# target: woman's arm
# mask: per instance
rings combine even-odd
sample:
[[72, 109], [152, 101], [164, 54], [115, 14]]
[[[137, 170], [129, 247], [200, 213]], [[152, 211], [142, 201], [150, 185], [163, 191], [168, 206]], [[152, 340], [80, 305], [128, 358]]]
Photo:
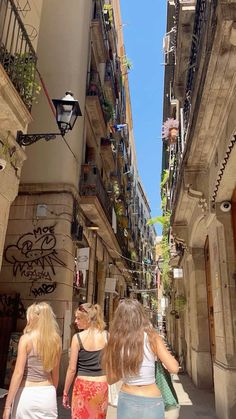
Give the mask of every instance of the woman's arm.
[[167, 349], [165, 344], [162, 338], [158, 335], [157, 334], [156, 341], [156, 353], [159, 359], [170, 373], [178, 373], [179, 369], [179, 364], [177, 361], [171, 354]]
[[69, 364], [67, 371], [65, 382], [63, 394], [63, 406], [67, 408], [69, 408], [70, 407], [68, 398], [68, 394], [75, 375], [76, 374], [77, 364], [79, 349], [80, 349], [78, 339], [76, 334], [72, 337], [71, 350]]
[[56, 365], [52, 371], [51, 375], [52, 377], [52, 382], [55, 388], [57, 389], [58, 384], [59, 380], [59, 370], [61, 355], [61, 350], [60, 353], [58, 357], [58, 361]]
[[10, 417], [10, 412], [12, 404], [19, 387], [21, 383], [24, 371], [27, 358], [27, 348], [28, 338], [24, 335], [20, 338], [18, 346], [17, 358], [15, 368], [12, 377], [9, 389], [8, 395], [6, 400], [4, 412], [3, 417], [3, 419], [6, 419]]

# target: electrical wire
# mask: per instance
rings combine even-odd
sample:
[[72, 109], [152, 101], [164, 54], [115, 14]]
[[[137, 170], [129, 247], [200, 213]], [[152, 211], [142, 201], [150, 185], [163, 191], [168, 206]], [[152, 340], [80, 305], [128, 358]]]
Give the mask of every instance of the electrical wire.
[[80, 163], [73, 151], [67, 141], [63, 135], [60, 136], [63, 138], [63, 139], [66, 145], [75, 159], [78, 164], [80, 164]]
[[[106, 246], [107, 247], [108, 247], [113, 251], [117, 253], [120, 257], [135, 264], [142, 265], [142, 266], [146, 264], [144, 263], [146, 262], [143, 262], [135, 261], [131, 259], [126, 257], [121, 254], [115, 249], [110, 246], [104, 239], [99, 236], [101, 240]], [[146, 263], [147, 266], [149, 267], [153, 267], [157, 268], [156, 267], [160, 270], [158, 263], [158, 262], [155, 264], [148, 264]]]

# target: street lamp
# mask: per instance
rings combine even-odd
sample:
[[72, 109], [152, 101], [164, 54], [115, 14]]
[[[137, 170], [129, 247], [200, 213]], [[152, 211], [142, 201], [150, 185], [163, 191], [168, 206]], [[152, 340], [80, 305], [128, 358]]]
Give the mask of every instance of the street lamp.
[[44, 138], [47, 141], [54, 139], [59, 135], [64, 136], [68, 131], [73, 129], [75, 123], [78, 116], [82, 116], [78, 100], [75, 100], [71, 92], [67, 91], [65, 95], [62, 99], [53, 99], [52, 101], [54, 105], [56, 112], [56, 121], [60, 131], [59, 133], [51, 133], [29, 134], [24, 134], [20, 131], [17, 131], [17, 135], [16, 139], [17, 143], [21, 146], [27, 146], [32, 144]]

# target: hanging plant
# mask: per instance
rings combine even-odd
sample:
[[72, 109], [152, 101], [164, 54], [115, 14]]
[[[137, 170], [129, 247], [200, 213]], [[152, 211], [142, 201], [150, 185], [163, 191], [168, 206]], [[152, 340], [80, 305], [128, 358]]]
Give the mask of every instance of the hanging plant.
[[22, 54], [14, 54], [14, 69], [15, 71], [12, 77], [12, 80], [20, 94], [20, 95], [24, 97], [24, 101], [27, 106], [31, 108], [32, 102], [37, 103], [37, 98], [41, 90], [41, 86], [37, 79], [35, 74], [36, 72], [36, 64], [33, 58], [30, 53], [26, 53]]
[[131, 60], [129, 59], [127, 55], [126, 55], [122, 57], [122, 64], [126, 67], [127, 71], [131, 70], [133, 68], [133, 64]]
[[178, 141], [177, 140], [179, 129], [179, 121], [173, 118], [168, 118], [164, 123], [162, 127], [162, 137], [163, 139], [168, 140], [169, 144], [174, 144]]
[[102, 106], [104, 114], [105, 120], [107, 123], [114, 119], [115, 113], [114, 114], [114, 109], [111, 103], [106, 99], [103, 100]]
[[167, 182], [169, 178], [169, 170], [167, 169], [162, 172], [162, 173], [160, 185], [160, 188], [163, 189]]
[[163, 228], [162, 229], [162, 239], [160, 244], [162, 263], [161, 273], [164, 290], [167, 294], [171, 287], [170, 274], [171, 274], [170, 261], [170, 254], [169, 241], [168, 236], [169, 238], [170, 216], [171, 214], [167, 211], [163, 216], [159, 216], [148, 220], [147, 224], [152, 225], [156, 223], [161, 223]]

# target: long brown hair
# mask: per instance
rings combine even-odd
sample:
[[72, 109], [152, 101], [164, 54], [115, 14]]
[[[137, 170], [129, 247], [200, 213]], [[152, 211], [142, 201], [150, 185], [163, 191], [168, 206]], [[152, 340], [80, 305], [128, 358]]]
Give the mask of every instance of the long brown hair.
[[151, 349], [156, 353], [156, 348], [155, 339], [156, 333], [147, 317], [143, 307], [136, 299], [125, 299], [120, 302], [115, 313], [110, 330], [110, 335], [108, 343], [104, 350], [103, 359], [103, 366], [106, 371], [108, 376], [118, 380], [126, 376], [133, 376], [138, 374], [143, 359], [144, 349], [144, 332], [147, 333]]
[[35, 343], [37, 352], [41, 359], [45, 371], [49, 372], [53, 370], [53, 369], [59, 361], [61, 353], [61, 340], [59, 332], [59, 329], [54, 312], [49, 304], [45, 302], [34, 303], [28, 307], [27, 312], [27, 324], [24, 330], [24, 333], [29, 333], [32, 337]]
[[79, 314], [83, 316], [88, 320], [90, 328], [91, 327], [98, 328], [101, 332], [102, 331], [104, 330], [106, 325], [103, 319], [103, 313], [101, 307], [97, 304], [86, 303], [82, 304], [76, 309], [75, 314]]

